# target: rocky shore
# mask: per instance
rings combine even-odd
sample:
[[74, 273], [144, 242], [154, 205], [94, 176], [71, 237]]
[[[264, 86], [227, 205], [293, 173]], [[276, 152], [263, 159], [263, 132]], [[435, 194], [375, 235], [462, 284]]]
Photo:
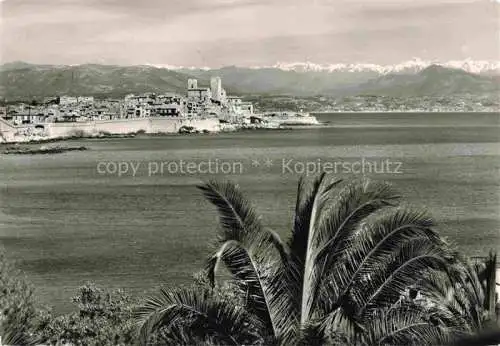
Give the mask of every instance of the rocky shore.
[[2, 153], [6, 155], [24, 155], [47, 154], [55, 154], [73, 151], [84, 151], [88, 148], [84, 146], [75, 147], [71, 147], [59, 146], [49, 147], [43, 146], [36, 148], [21, 146], [15, 145], [17, 146], [11, 146], [7, 147]]

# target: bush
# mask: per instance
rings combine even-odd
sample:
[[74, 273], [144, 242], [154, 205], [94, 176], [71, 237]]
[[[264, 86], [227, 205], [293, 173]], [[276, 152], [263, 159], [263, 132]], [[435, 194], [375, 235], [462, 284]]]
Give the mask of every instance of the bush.
[[50, 310], [39, 307], [35, 299], [33, 287], [27, 282], [21, 272], [15, 269], [13, 264], [5, 258], [4, 252], [0, 250], [0, 330], [1, 344], [21, 345], [44, 344], [59, 345], [63, 344], [82, 345], [136, 345], [136, 328], [132, 314], [135, 307], [133, 299], [121, 290], [111, 291], [101, 289], [92, 284], [87, 284], [79, 289], [76, 296], [71, 299], [77, 307], [76, 311], [56, 317]]
[[38, 328], [41, 339], [50, 344], [62, 344], [69, 343], [75, 345], [136, 345], [136, 327], [133, 320], [134, 301], [121, 290], [111, 291], [101, 289], [90, 283], [79, 288], [77, 295], [71, 299], [77, 307], [77, 311], [53, 318], [49, 313], [41, 318]]
[[5, 344], [18, 344], [27, 345], [35, 342], [33, 331], [36, 329], [37, 319], [39, 312], [34, 296], [34, 292], [32, 288], [18, 270], [15, 269], [12, 263], [5, 258], [4, 252], [0, 249], [0, 331], [1, 341]]

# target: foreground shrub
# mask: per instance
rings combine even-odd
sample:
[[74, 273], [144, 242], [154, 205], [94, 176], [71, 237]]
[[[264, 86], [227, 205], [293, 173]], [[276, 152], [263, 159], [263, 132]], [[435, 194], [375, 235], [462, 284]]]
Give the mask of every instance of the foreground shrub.
[[120, 290], [112, 291], [103, 290], [91, 283], [79, 288], [77, 295], [71, 299], [77, 305], [77, 311], [56, 317], [46, 313], [41, 319], [38, 328], [40, 339], [49, 344], [96, 345], [136, 345], [135, 333], [136, 327], [132, 318], [132, 313], [134, 309], [134, 302], [132, 298]]
[[114, 291], [109, 291], [98, 288], [92, 284], [88, 284], [80, 288], [76, 296], [72, 299], [78, 308], [75, 312], [55, 317], [50, 311], [39, 306], [34, 296], [34, 289], [25, 279], [21, 272], [14, 268], [13, 264], [5, 258], [4, 252], [0, 250], [0, 329], [1, 345], [21, 345], [25, 346], [41, 344], [60, 345], [66, 344], [77, 345], [136, 345], [136, 326], [132, 318], [132, 313], [135, 308], [133, 299], [120, 290]]
[[6, 259], [4, 251], [0, 249], [0, 335], [2, 343], [6, 345], [29, 345], [35, 343], [34, 331], [36, 328], [36, 322], [39, 311], [33, 293], [33, 289], [28, 283], [19, 271], [15, 269], [12, 263]]

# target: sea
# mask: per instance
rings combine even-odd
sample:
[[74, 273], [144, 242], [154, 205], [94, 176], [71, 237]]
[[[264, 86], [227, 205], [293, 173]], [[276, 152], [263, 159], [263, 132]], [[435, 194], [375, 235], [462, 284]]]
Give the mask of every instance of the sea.
[[50, 155], [0, 155], [0, 245], [34, 286], [41, 303], [51, 306], [60, 313], [72, 310], [71, 298], [79, 286], [89, 282], [111, 289], [121, 288], [133, 295], [149, 294], [163, 285], [189, 284], [193, 274], [201, 269], [211, 251], [218, 225], [217, 214], [213, 206], [203, 198], [196, 186], [211, 179], [237, 182], [262, 216], [263, 223], [286, 239], [292, 225], [297, 182], [301, 175], [309, 179], [323, 171], [330, 175], [349, 180], [363, 177], [389, 182], [399, 191], [405, 204], [427, 211], [437, 221], [436, 229], [469, 256], [485, 256], [491, 250], [500, 251], [500, 145], [500, 113], [337, 113], [316, 115], [323, 126], [277, 130], [252, 130], [232, 133], [160, 136], [140, 136], [133, 138], [74, 140], [59, 144], [70, 146], [85, 146], [90, 150]]

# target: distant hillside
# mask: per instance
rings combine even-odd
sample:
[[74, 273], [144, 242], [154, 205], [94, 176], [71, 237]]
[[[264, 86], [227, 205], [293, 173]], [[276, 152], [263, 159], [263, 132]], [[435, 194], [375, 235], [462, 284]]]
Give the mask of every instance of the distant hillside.
[[498, 93], [500, 89], [500, 78], [493, 76], [482, 76], [474, 74], [458, 69], [448, 68], [436, 65], [432, 65], [415, 74], [388, 74], [369, 81], [360, 85], [356, 88], [358, 94], [365, 94], [385, 96], [405, 97], [412, 96], [445, 96], [465, 94], [481, 95]]
[[175, 71], [147, 66], [135, 66], [127, 67], [103, 65], [55, 66], [41, 66], [16, 63], [2, 66], [0, 70], [0, 95], [7, 99], [37, 98], [46, 96], [61, 95], [87, 95], [121, 97], [129, 93], [158, 92], [174, 91], [179, 92], [184, 92], [187, 84], [188, 75]]
[[12, 62], [6, 63], [0, 66], [0, 71], [6, 71], [17, 70], [27, 68], [33, 68], [37, 66], [39, 67], [43, 67], [43, 65], [33, 65], [25, 62], [19, 61], [16, 61]]
[[326, 94], [330, 95], [342, 93], [347, 88], [352, 88], [371, 79], [380, 76], [376, 71], [335, 71], [331, 72], [323, 71], [306, 71], [284, 70], [277, 68], [253, 68], [231, 67], [224, 67], [224, 68], [212, 70], [198, 70], [186, 69], [178, 71], [186, 73], [208, 80], [210, 76], [217, 75], [221, 77], [224, 84], [247, 94], [260, 94], [279, 95], [306, 96]]
[[0, 97], [10, 100], [38, 98], [57, 95], [88, 95], [112, 97], [122, 97], [128, 93], [159, 92], [171, 91], [185, 93], [188, 78], [195, 77], [199, 79], [199, 84], [208, 86], [210, 77], [216, 75], [221, 77], [225, 88], [232, 94], [307, 96], [319, 95], [334, 96], [363, 95], [373, 95], [407, 97], [432, 95], [443, 96], [467, 94], [482, 95], [498, 92], [500, 77], [474, 74], [462, 70], [433, 65], [422, 70], [413, 72], [381, 74], [374, 70], [362, 70], [306, 71], [286, 70], [274, 67], [254, 68], [227, 67], [212, 70], [182, 69], [175, 70], [150, 66], [116, 66], [91, 64], [70, 66], [33, 65], [21, 62], [14, 62], [0, 66]]

